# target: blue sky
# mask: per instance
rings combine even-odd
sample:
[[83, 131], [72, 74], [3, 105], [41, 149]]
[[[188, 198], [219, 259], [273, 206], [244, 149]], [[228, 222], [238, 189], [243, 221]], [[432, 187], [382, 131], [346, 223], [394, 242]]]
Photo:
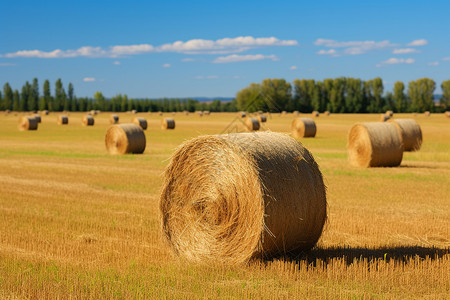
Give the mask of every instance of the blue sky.
[[450, 79], [450, 1], [346, 1], [79, 1], [0, 1], [0, 85], [9, 82], [14, 89], [20, 89], [25, 82], [37, 77], [41, 86], [45, 79], [49, 79], [53, 90], [55, 80], [61, 78], [65, 87], [72, 81], [77, 96], [92, 96], [98, 90], [108, 97], [121, 93], [134, 98], [185, 97], [233, 97], [241, 89], [253, 82], [260, 82], [266, 78], [284, 78], [290, 82], [298, 78], [321, 80], [343, 76], [360, 78], [366, 80], [380, 76], [384, 80], [385, 90], [391, 90], [394, 82], [400, 80], [406, 83], [427, 76], [436, 81], [439, 94], [441, 81]]

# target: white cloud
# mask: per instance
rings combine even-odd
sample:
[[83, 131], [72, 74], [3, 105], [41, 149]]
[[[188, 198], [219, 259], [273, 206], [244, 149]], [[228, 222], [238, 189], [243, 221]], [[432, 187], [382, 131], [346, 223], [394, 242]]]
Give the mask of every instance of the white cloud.
[[445, 61], [450, 61], [450, 57], [446, 57], [441, 60]]
[[247, 61], [268, 60], [278, 61], [279, 59], [274, 55], [268, 55], [266, 56], [261, 54], [251, 55], [240, 55], [232, 54], [234, 55], [225, 56], [216, 58], [213, 62], [214, 63], [230, 63]]
[[[396, 46], [396, 44], [392, 44], [387, 40], [377, 42], [375, 41], [339, 41], [319, 38], [313, 43], [317, 46], [323, 46], [329, 48], [346, 48], [341, 53], [348, 55], [357, 55], [365, 53], [372, 50], [381, 49], [392, 47]], [[324, 50], [320, 50], [317, 54], [329, 54], [336, 55], [336, 52], [332, 53], [328, 53]]]
[[401, 64], [411, 64], [415, 63], [415, 60], [411, 58], [403, 59], [405, 58], [391, 58], [387, 60], [380, 63], [375, 66], [380, 67], [384, 65]]
[[428, 44], [428, 41], [425, 39], [417, 39], [419, 40], [415, 40], [407, 44], [407, 46], [423, 46]]
[[114, 61], [113, 64], [116, 65], [120, 65], [121, 64], [120, 61]]
[[393, 50], [393, 54], [401, 54], [416, 53], [421, 52], [416, 49], [412, 48], [401, 48], [399, 49], [395, 49]]
[[299, 68], [296, 66], [292, 66], [288, 69], [292, 70], [296, 70]]
[[333, 49], [328, 49], [330, 50], [321, 50], [316, 53], [319, 55], [335, 55], [336, 53], [337, 52]]
[[192, 58], [185, 58], [180, 61], [185, 62], [191, 62], [195, 60]]
[[87, 77], [83, 78], [83, 81], [86, 82], [92, 82], [96, 81], [96, 79], [92, 77]]
[[439, 64], [439, 62], [437, 61], [433, 62], [428, 63], [429, 66], [438, 66]]
[[171, 66], [171, 64], [165, 63], [167, 64], [163, 64], [162, 67], [166, 68], [170, 68]]
[[52, 51], [32, 50], [22, 50], [12, 53], [8, 53], [0, 56], [9, 58], [20, 57], [49, 58], [91, 57], [118, 57], [126, 55], [135, 55], [147, 53], [162, 52], [174, 52], [190, 54], [213, 54], [236, 53], [242, 52], [251, 49], [266, 47], [293, 46], [298, 45], [297, 40], [280, 40], [274, 37], [267, 37], [257, 38], [250, 36], [241, 36], [234, 38], [226, 38], [215, 40], [196, 39], [185, 41], [178, 41], [157, 46], [149, 44], [125, 45], [117, 45], [104, 49], [100, 47], [93, 47], [87, 46], [76, 49], [63, 50], [57, 49]]

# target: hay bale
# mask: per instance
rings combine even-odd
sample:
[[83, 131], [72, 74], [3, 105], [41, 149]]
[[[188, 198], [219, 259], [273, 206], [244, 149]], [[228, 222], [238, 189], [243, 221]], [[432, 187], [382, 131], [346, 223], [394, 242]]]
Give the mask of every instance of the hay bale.
[[328, 111], [326, 111], [324, 112], [325, 116], [329, 116], [330, 114], [330, 112]]
[[38, 114], [34, 114], [33, 117], [38, 121], [36, 122], [41, 123], [42, 119], [41, 121], [41, 116]]
[[260, 129], [260, 124], [259, 120], [255, 118], [250, 118], [250, 117], [245, 119], [244, 123], [246, 127], [249, 131], [256, 131]]
[[298, 117], [300, 114], [300, 112], [296, 110], [296, 111], [293, 112], [294, 117]]
[[67, 125], [69, 122], [68, 116], [64, 115], [59, 115], [57, 119], [57, 124], [60, 125]]
[[110, 154], [121, 154], [132, 153], [139, 154], [143, 153], [146, 147], [146, 138], [144, 133], [142, 129], [139, 125], [133, 124], [121, 124], [119, 125], [114, 125], [108, 128], [105, 138], [105, 143], [107, 150]]
[[37, 130], [38, 128], [38, 122], [36, 118], [32, 116], [24, 116], [19, 119], [18, 128], [21, 131], [33, 130]]
[[446, 111], [445, 114], [446, 117], [450, 118], [450, 111]]
[[195, 112], [199, 115], [198, 116], [202, 117], [203, 116], [203, 112], [201, 111], [200, 111]]
[[390, 118], [388, 115], [384, 114], [380, 114], [380, 120], [381, 122], [385, 122], [389, 120]]
[[87, 115], [83, 118], [82, 123], [82, 125], [85, 126], [93, 126], [95, 122], [95, 121], [92, 115]]
[[248, 115], [246, 113], [241, 111], [241, 112], [238, 113], [238, 115], [242, 118], [244, 118]]
[[264, 123], [267, 122], [267, 118], [266, 116], [261, 114], [262, 115], [258, 115], [257, 118], [260, 123]]
[[402, 151], [417, 151], [420, 149], [422, 142], [422, 133], [420, 125], [413, 119], [394, 119], [389, 122], [395, 125], [399, 132], [402, 138], [404, 150]]
[[165, 118], [161, 120], [161, 128], [164, 129], [175, 129], [175, 120], [170, 118]]
[[132, 122], [133, 123], [140, 126], [143, 130], [146, 130], [148, 126], [147, 120], [145, 118], [139, 117], [137, 117], [133, 119]]
[[203, 115], [208, 116], [210, 115], [210, 111], [203, 111]]
[[294, 139], [284, 134], [269, 132], [239, 133], [215, 136], [202, 136], [183, 143], [173, 155], [170, 163], [166, 169], [160, 201], [160, 212], [164, 236], [175, 253], [192, 262], [234, 264], [244, 263], [254, 257], [269, 257], [311, 249], [320, 237], [326, 218], [326, 191], [321, 172], [311, 153]]
[[97, 115], [98, 111], [97, 113], [97, 110], [91, 110], [88, 114], [93, 116]]
[[49, 113], [49, 111], [47, 110], [43, 110], [43, 114], [48, 115]]
[[134, 109], [132, 110], [131, 111], [132, 114], [136, 114], [137, 112], [138, 111]]
[[371, 123], [359, 123], [354, 125], [350, 130], [348, 137], [348, 142], [347, 147], [349, 160], [352, 165], [363, 167], [391, 167], [400, 165], [403, 155], [403, 145], [401, 136], [396, 127], [391, 123], [369, 122]]
[[319, 115], [320, 115], [318, 111], [313, 111], [312, 114], [313, 117], [319, 117]]
[[316, 133], [316, 125], [313, 119], [311, 118], [297, 118], [295, 119], [294, 119], [291, 125], [292, 136], [296, 138], [309, 137], [315, 137]]
[[282, 111], [281, 114], [283, 116], [287, 114], [287, 111]]
[[117, 124], [119, 121], [119, 116], [116, 114], [112, 114], [111, 116], [110, 114], [110, 119], [109, 119], [111, 124]]
[[425, 111], [424, 114], [424, 115], [428, 117], [432, 114], [428, 111]]
[[391, 110], [389, 110], [384, 113], [391, 118], [393, 117], [393, 111]]

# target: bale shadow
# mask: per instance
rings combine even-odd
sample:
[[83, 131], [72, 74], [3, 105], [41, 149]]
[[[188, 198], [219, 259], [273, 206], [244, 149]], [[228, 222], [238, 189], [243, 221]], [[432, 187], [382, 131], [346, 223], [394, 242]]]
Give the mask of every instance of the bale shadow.
[[326, 265], [335, 259], [342, 259], [348, 266], [356, 261], [360, 261], [364, 260], [371, 261], [381, 260], [408, 263], [410, 259], [417, 258], [423, 259], [428, 258], [432, 260], [439, 259], [446, 255], [450, 254], [450, 248], [442, 248], [428, 247], [412, 246], [392, 247], [370, 248], [348, 247], [315, 248], [309, 251], [292, 253], [266, 259], [267, 262], [277, 259], [281, 259], [287, 261], [301, 262], [307, 261], [308, 264], [314, 264], [319, 260], [321, 261]]

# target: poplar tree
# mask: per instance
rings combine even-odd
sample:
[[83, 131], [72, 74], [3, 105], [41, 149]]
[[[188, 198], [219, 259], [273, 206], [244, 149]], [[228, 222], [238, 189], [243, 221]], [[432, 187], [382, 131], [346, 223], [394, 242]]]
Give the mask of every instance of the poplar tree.
[[442, 96], [440, 100], [440, 104], [443, 109], [445, 110], [449, 110], [450, 108], [450, 80], [446, 80], [441, 83], [441, 87], [443, 95]]
[[3, 97], [2, 106], [0, 109], [10, 109], [10, 111], [13, 107], [13, 92], [8, 82], [4, 84], [3, 89]]

